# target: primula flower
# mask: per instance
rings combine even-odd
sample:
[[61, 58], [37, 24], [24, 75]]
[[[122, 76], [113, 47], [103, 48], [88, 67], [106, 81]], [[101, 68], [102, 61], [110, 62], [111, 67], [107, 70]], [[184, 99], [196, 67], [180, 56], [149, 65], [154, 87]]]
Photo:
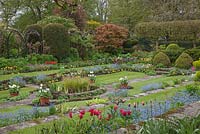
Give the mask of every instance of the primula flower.
[[73, 117], [73, 113], [71, 112], [69, 112], [69, 117], [72, 118]]

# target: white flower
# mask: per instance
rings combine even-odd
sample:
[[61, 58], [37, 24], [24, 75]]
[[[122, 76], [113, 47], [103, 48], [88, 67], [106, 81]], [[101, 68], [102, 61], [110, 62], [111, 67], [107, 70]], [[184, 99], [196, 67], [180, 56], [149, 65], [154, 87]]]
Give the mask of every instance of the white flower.
[[39, 89], [42, 89], [42, 86], [40, 86]]
[[126, 79], [127, 79], [127, 76], [123, 77]]
[[40, 84], [40, 87], [43, 87], [43, 84]]
[[125, 80], [124, 79], [124, 78], [120, 78], [119, 81]]
[[50, 91], [50, 89], [48, 88], [46, 88], [46, 91]]
[[45, 90], [43, 91], [46, 93], [49, 91]]
[[91, 71], [90, 70], [90, 74], [93, 74], [95, 72]]

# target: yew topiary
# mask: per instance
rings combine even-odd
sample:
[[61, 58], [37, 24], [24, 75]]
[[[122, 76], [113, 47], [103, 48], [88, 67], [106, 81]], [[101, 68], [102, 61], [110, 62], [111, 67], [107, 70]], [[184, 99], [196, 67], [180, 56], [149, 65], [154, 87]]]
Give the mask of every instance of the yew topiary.
[[153, 64], [156, 65], [161, 64], [165, 66], [170, 66], [171, 63], [169, 58], [165, 53], [161, 52], [160, 52], [154, 56], [153, 60]]
[[176, 67], [184, 69], [188, 69], [192, 67], [193, 60], [191, 56], [190, 55], [186, 53], [182, 53], [177, 59], [175, 62], [175, 67]]

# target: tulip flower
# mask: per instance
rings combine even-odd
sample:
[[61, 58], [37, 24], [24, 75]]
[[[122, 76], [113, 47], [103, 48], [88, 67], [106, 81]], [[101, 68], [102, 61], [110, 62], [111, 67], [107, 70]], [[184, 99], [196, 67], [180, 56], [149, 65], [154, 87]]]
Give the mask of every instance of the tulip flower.
[[81, 119], [83, 118], [83, 114], [80, 113], [79, 116], [80, 120]]
[[81, 110], [80, 112], [83, 116], [85, 114], [85, 110]]
[[69, 117], [72, 118], [73, 117], [73, 113], [71, 112], [69, 112]]
[[128, 110], [127, 112], [127, 116], [128, 114], [130, 116], [132, 112], [130, 111], [132, 110]]
[[143, 100], [142, 103], [143, 107], [145, 104], [145, 102]]

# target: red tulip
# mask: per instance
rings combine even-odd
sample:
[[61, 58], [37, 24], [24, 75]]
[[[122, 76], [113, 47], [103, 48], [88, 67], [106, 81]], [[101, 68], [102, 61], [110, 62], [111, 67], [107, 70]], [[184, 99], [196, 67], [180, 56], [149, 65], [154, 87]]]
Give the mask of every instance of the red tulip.
[[79, 116], [80, 120], [81, 119], [83, 118], [83, 114], [80, 113]]
[[116, 104], [114, 107], [114, 111], [115, 111], [119, 108], [118, 107]]
[[124, 116], [128, 115], [127, 114], [126, 110], [125, 112], [124, 110], [121, 114]]
[[127, 112], [127, 116], [128, 114], [130, 116], [132, 112], [130, 111], [132, 110], [128, 110]]
[[71, 112], [69, 112], [69, 117], [72, 118], [73, 117], [73, 113]]
[[84, 115], [85, 114], [85, 110], [81, 110], [80, 113]]
[[124, 109], [120, 109], [120, 113], [124, 112]]
[[93, 116], [94, 114], [94, 110], [96, 109], [91, 108], [91, 110], [90, 108], [88, 112], [90, 112], [90, 116]]
[[101, 111], [97, 110], [92, 111], [94, 112], [94, 115], [99, 116], [101, 113]]

